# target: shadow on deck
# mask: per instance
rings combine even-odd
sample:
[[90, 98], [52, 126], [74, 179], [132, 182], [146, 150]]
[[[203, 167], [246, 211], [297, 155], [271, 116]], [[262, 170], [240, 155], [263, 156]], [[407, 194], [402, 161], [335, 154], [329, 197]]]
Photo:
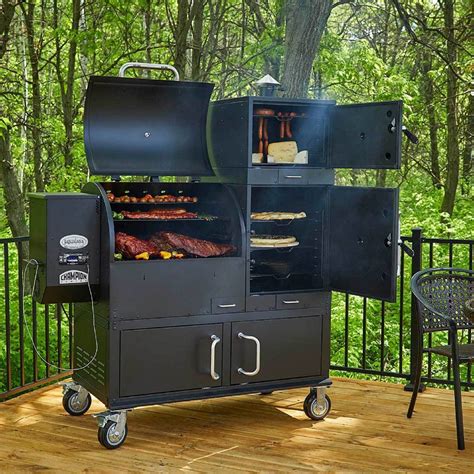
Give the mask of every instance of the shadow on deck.
[[[180, 403], [136, 409], [128, 415], [129, 435], [123, 448], [108, 452], [97, 443], [97, 421], [90, 416], [72, 417], [63, 412], [61, 388], [56, 386], [44, 388], [0, 404], [0, 464], [2, 472], [48, 469], [60, 471], [155, 471], [159, 470], [214, 471], [284, 471], [345, 470], [372, 471], [391, 470], [474, 471], [474, 393], [463, 393], [466, 446], [465, 452], [457, 451], [452, 391], [430, 388], [419, 396], [413, 420], [405, 419], [410, 396], [400, 385], [336, 378], [329, 394], [332, 400], [332, 411], [326, 420], [318, 423], [307, 420], [301, 406], [308, 389], [296, 389], [265, 395], [251, 395]], [[89, 413], [103, 411], [103, 405], [95, 399]]]

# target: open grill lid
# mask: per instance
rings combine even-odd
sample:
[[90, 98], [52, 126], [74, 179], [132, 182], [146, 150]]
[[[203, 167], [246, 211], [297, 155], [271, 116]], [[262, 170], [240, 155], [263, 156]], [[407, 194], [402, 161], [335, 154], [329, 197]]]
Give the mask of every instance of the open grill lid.
[[206, 138], [206, 124], [208, 107], [213, 86], [207, 83], [93, 76], [89, 81], [86, 97], [84, 117], [84, 135], [86, 155], [91, 173], [100, 175], [189, 176], [204, 176], [213, 174], [208, 158]]

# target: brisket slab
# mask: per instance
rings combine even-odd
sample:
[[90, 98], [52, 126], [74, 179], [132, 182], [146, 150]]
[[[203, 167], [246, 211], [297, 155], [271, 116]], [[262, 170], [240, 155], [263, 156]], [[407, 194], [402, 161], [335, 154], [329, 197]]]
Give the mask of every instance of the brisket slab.
[[117, 232], [115, 238], [115, 252], [120, 253], [127, 259], [134, 259], [138, 255], [145, 252], [149, 253], [150, 257], [158, 256], [160, 249], [153, 243], [149, 241], [142, 240], [135, 237], [122, 232]]
[[212, 257], [223, 256], [235, 252], [236, 248], [232, 245], [228, 244], [220, 244], [200, 239], [193, 238], [188, 236], [176, 233], [162, 231], [152, 237], [151, 242], [155, 243], [158, 246], [165, 244], [176, 250], [183, 250], [188, 254], [200, 257]]

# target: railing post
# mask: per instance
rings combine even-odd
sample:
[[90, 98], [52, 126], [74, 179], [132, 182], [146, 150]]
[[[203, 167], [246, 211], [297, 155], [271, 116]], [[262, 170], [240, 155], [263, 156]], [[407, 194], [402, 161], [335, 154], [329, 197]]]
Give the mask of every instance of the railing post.
[[[420, 341], [420, 334], [417, 328], [418, 326], [417, 317], [418, 319], [416, 298], [411, 293], [411, 311], [410, 334], [410, 382], [404, 387], [405, 391], [413, 391], [415, 374], [416, 374], [417, 360], [419, 349], [423, 342], [424, 341]], [[422, 269], [422, 228], [417, 227], [412, 229], [412, 247], [413, 253], [411, 269], [411, 277], [413, 275]], [[420, 392], [425, 391], [425, 386], [420, 383]]]

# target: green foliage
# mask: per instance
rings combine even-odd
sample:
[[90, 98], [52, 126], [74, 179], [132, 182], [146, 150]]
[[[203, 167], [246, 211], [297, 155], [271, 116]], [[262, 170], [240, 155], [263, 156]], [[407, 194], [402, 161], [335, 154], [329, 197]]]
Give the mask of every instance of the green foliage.
[[[53, 1], [35, 2], [33, 45], [39, 64], [40, 119], [34, 120], [32, 115], [33, 87], [32, 67], [22, 9], [17, 7], [10, 31], [10, 38], [0, 71], [0, 138], [8, 126], [14, 167], [24, 196], [35, 189], [35, 172], [42, 175], [47, 191], [80, 190], [88, 175], [83, 143], [82, 117], [87, 80], [90, 75], [116, 75], [121, 64], [130, 61], [173, 63], [176, 56], [177, 2], [102, 0], [84, 3], [78, 32], [71, 31], [72, 1], [58, 0], [58, 16], [54, 18]], [[396, 100], [404, 101], [404, 124], [419, 136], [419, 146], [403, 143], [402, 170], [389, 172], [383, 177], [375, 171], [357, 170], [337, 170], [337, 183], [343, 185], [386, 185], [400, 188], [401, 234], [409, 235], [413, 227], [422, 227], [427, 237], [473, 238], [474, 203], [469, 174], [462, 175], [454, 212], [451, 217], [439, 213], [444, 190], [432, 183], [430, 115], [425, 95], [426, 78], [431, 78], [442, 186], [446, 178], [446, 64], [442, 58], [446, 45], [442, 35], [443, 19], [439, 5], [427, 0], [401, 3], [426, 19], [429, 30], [417, 29], [417, 33], [430, 47], [423, 46], [408, 34], [390, 0], [375, 0], [368, 2], [352, 2], [333, 9], [320, 48], [310, 83], [310, 97], [335, 100], [339, 103]], [[255, 2], [236, 0], [220, 0], [203, 2], [203, 30], [197, 79], [216, 83], [213, 99], [256, 93], [252, 83], [266, 73], [281, 77], [284, 52], [284, 0], [263, 0]], [[405, 265], [405, 287], [398, 303], [384, 305], [384, 336], [381, 347], [381, 302], [367, 301], [367, 317], [364, 334], [363, 299], [350, 296], [349, 342], [348, 361], [351, 366], [380, 369], [380, 353], [383, 346], [385, 370], [407, 370], [409, 353], [409, 268]], [[472, 71], [472, 47], [469, 43], [469, 28], [472, 24], [471, 1], [456, 1], [455, 19], [459, 38], [458, 59], [453, 66], [459, 74], [458, 117], [460, 151], [469, 151], [469, 75]], [[12, 349], [13, 382], [18, 384], [20, 367], [18, 271], [14, 246], [10, 246]], [[73, 77], [72, 164], [65, 166], [66, 133], [62, 94], [68, 74], [70, 40], [77, 40], [77, 54]], [[332, 354], [334, 365], [345, 362], [345, 331], [344, 296], [337, 294], [333, 297]], [[424, 254], [424, 264], [471, 266], [467, 247], [456, 250], [450, 263], [448, 246], [439, 245]], [[0, 392], [5, 379], [5, 281], [0, 273]], [[33, 130], [41, 131], [41, 161], [39, 171], [33, 164]], [[194, 28], [193, 24], [188, 33], [187, 64], [183, 77], [190, 80]], [[45, 353], [45, 316], [40, 310], [38, 314], [38, 342], [41, 353]], [[10, 234], [4, 210], [5, 198], [0, 193], [0, 237]], [[51, 307], [49, 318], [50, 347], [55, 347], [58, 325]], [[27, 380], [32, 380], [32, 351], [25, 332]], [[67, 351], [67, 321], [61, 318], [63, 357]], [[31, 328], [31, 303], [27, 300], [24, 311]], [[445, 368], [440, 361], [435, 361], [435, 370], [442, 373]], [[361, 349], [364, 337], [368, 343], [364, 360]], [[150, 21], [149, 41], [146, 30], [147, 17]], [[90, 180], [100, 181], [109, 178], [96, 176]], [[39, 377], [46, 373], [41, 363]], [[129, 75], [139, 77], [140, 73], [131, 71]], [[397, 355], [401, 345], [402, 361]], [[421, 66], [429, 64], [427, 72]]]

